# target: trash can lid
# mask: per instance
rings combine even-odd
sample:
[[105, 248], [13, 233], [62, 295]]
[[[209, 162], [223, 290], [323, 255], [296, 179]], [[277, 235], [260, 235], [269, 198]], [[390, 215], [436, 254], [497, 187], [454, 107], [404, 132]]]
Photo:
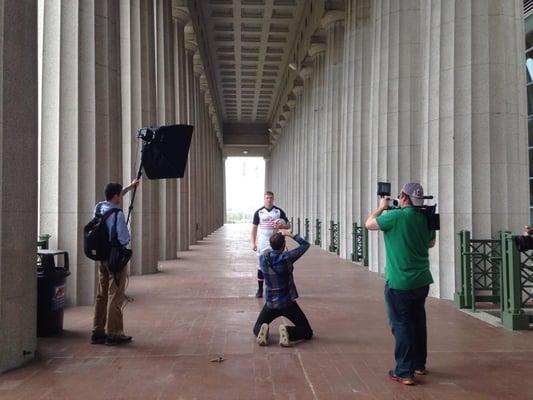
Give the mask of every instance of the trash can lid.
[[53, 255], [68, 254], [68, 252], [64, 250], [54, 249], [39, 249], [37, 252], [38, 255]]

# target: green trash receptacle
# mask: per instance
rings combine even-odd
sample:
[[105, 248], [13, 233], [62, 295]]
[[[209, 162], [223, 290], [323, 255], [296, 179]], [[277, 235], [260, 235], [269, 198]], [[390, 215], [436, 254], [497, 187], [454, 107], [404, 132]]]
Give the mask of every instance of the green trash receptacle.
[[38, 237], [37, 247], [41, 249], [48, 249], [49, 247], [49, 240], [51, 236], [50, 234], [39, 234]]
[[[41, 337], [59, 334], [63, 329], [64, 308], [66, 297], [66, 278], [70, 275], [68, 251], [59, 250], [48, 250], [45, 249], [37, 251], [40, 261], [37, 265], [38, 301], [37, 306], [37, 336]], [[56, 265], [56, 258], [63, 257], [63, 262], [61, 266]]]

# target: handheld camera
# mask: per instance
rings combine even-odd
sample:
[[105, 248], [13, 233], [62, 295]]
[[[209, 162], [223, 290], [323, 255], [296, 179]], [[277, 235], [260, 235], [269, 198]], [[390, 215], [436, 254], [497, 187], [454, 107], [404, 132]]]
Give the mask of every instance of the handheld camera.
[[[431, 205], [425, 205], [420, 206], [413, 206], [422, 212], [426, 217], [429, 230], [440, 230], [440, 215], [436, 212], [437, 204]], [[390, 182], [378, 182], [378, 186], [377, 193], [381, 198], [386, 197], [390, 197], [391, 193], [391, 186]], [[400, 204], [399, 199], [392, 199], [389, 209], [396, 209], [400, 208]], [[423, 199], [433, 199], [433, 196], [424, 196]]]

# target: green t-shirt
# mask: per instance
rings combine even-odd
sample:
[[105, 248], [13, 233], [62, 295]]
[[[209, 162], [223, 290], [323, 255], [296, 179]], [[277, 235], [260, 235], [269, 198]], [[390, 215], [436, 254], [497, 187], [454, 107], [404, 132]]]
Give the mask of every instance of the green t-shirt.
[[386, 251], [386, 262], [385, 279], [390, 288], [404, 290], [416, 289], [434, 282], [430, 270], [428, 248], [431, 241], [435, 239], [435, 231], [430, 230], [427, 226], [427, 219], [422, 213], [414, 207], [406, 207], [396, 210], [391, 210], [376, 218], [379, 227], [383, 231]]

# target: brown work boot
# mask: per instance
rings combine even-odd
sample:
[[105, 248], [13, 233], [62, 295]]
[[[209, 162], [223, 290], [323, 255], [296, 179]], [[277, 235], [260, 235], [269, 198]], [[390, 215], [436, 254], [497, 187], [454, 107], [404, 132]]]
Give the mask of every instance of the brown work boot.
[[122, 334], [120, 335], [108, 335], [106, 339], [105, 344], [109, 346], [124, 344], [132, 342], [132, 338], [133, 337]]

